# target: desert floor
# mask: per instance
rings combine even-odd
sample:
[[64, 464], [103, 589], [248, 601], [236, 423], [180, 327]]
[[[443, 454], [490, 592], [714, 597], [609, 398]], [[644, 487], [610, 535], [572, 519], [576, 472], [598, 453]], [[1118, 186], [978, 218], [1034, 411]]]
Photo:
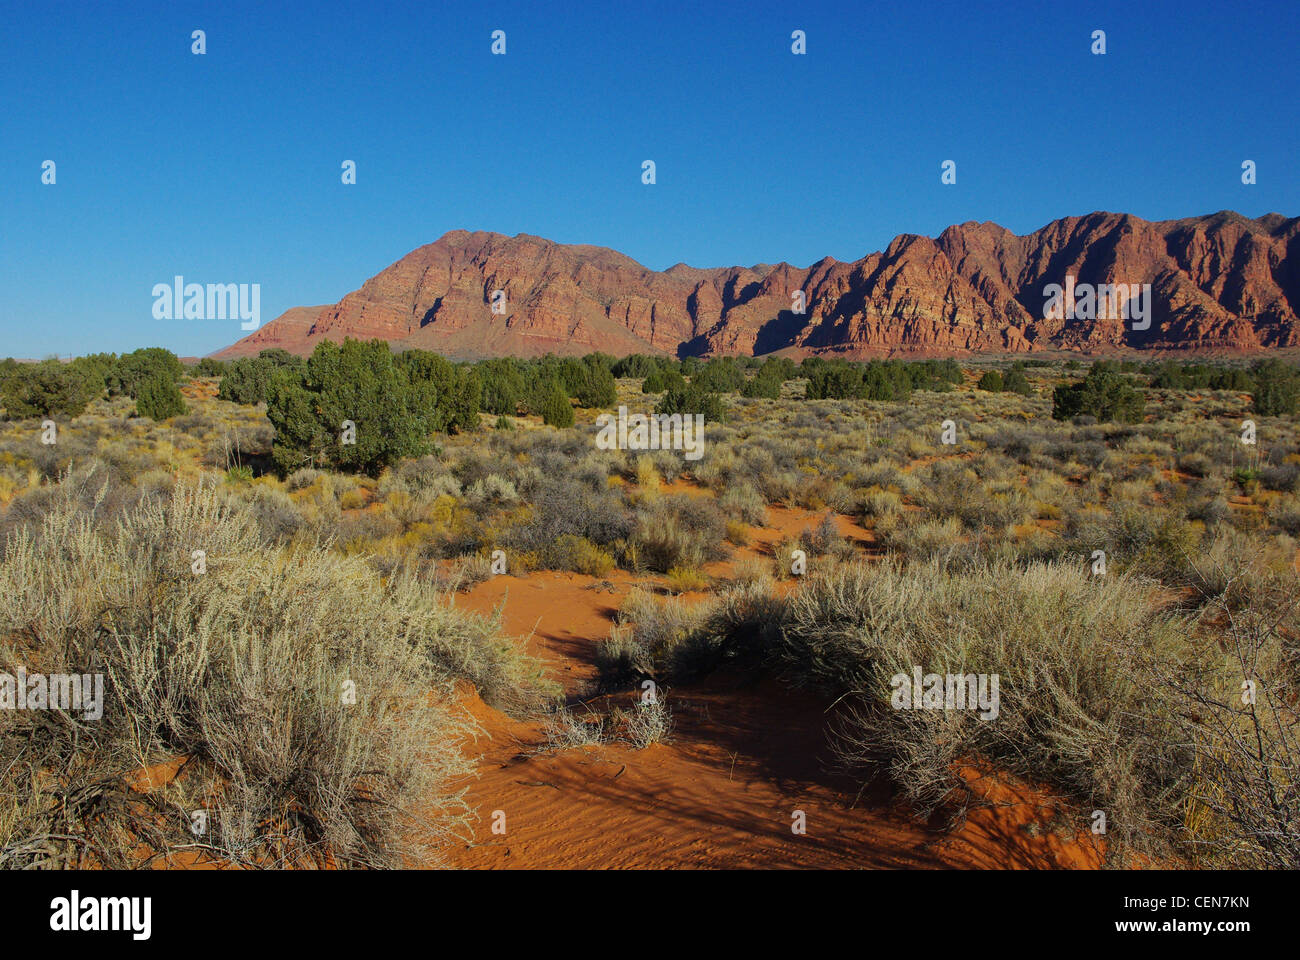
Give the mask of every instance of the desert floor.
[[[480, 815], [473, 841], [447, 851], [453, 865], [464, 868], [1082, 868], [1098, 866], [1102, 855], [1089, 836], [1066, 826], [1050, 793], [990, 772], [966, 771], [968, 782], [984, 802], [953, 832], [917, 820], [891, 801], [886, 788], [864, 790], [830, 771], [823, 708], [774, 682], [715, 675], [704, 683], [662, 691], [673, 711], [674, 728], [669, 741], [638, 750], [618, 744], [550, 751], [540, 723], [515, 721], [469, 694], [465, 703], [483, 730], [474, 748], [482, 753], [467, 799]], [[607, 636], [621, 601], [633, 586], [651, 584], [616, 570], [607, 579], [554, 571], [493, 577], [459, 596], [457, 603], [480, 613], [501, 609], [505, 634], [525, 636], [530, 653], [548, 661], [552, 677], [564, 687], [570, 706], [582, 711], [583, 691], [594, 674], [593, 647]], [[768, 526], [752, 528], [753, 541], [732, 559], [705, 566], [710, 578], [725, 579], [737, 559], [766, 556], [777, 541], [816, 525], [822, 514], [771, 506]], [[871, 533], [841, 516], [839, 532], [871, 552]], [[791, 831], [795, 810], [805, 812], [806, 834]], [[493, 833], [494, 811], [504, 812], [505, 834]], [[638, 691], [608, 698], [631, 707]]]

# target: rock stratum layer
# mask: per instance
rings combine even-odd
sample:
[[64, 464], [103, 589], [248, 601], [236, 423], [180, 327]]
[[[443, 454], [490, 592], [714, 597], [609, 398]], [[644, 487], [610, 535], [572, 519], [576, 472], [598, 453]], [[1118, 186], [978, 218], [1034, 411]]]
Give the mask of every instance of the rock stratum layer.
[[[294, 308], [214, 356], [224, 358], [251, 355], [271, 346], [307, 353], [322, 339], [382, 338], [398, 349], [423, 348], [466, 360], [485, 356], [638, 352], [683, 355], [791, 353], [857, 357], [1069, 350], [1100, 352], [1127, 348], [1245, 352], [1298, 345], [1297, 309], [1300, 305], [1300, 220], [1271, 213], [1253, 220], [1229, 211], [1207, 216], [1151, 223], [1127, 214], [1098, 213], [1058, 220], [1024, 237], [989, 222], [952, 225], [936, 238], [901, 234], [883, 251], [846, 264], [828, 257], [804, 269], [785, 264], [699, 269], [680, 264], [658, 273], [607, 247], [559, 244], [538, 237], [457, 230], [413, 251], [331, 306]], [[1150, 326], [1142, 331], [1118, 317], [1045, 319], [1046, 285], [1064, 284], [1069, 274], [1080, 284], [1151, 284]], [[494, 290], [505, 290], [506, 312], [501, 316], [490, 309]], [[801, 289], [807, 300], [804, 314], [793, 311], [792, 294]]]

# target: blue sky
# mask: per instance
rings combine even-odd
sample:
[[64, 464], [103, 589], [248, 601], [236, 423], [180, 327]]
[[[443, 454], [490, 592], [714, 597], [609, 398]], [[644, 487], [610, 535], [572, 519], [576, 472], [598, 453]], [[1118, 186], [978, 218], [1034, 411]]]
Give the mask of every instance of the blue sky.
[[[1058, 217], [1104, 209], [1160, 220], [1215, 211], [1300, 215], [1299, 8], [1293, 0], [1254, 3], [847, 3], [376, 3], [8, 3], [0, 37], [0, 356], [36, 357], [161, 345], [189, 355], [211, 352], [243, 336], [236, 321], [154, 320], [152, 286], [181, 273], [189, 282], [260, 283], [262, 322], [295, 305], [333, 302], [412, 249], [459, 227], [611, 246], [652, 268], [857, 259], [903, 232], [935, 235], [950, 223], [990, 219], [1025, 234]], [[490, 54], [492, 30], [506, 30], [507, 55]], [[1107, 31], [1107, 55], [1089, 53], [1094, 29]], [[1257, 161], [1258, 184], [1241, 184], [1242, 160]], [[940, 184], [940, 164], [957, 161], [957, 185]], [[790, 53], [794, 29], [807, 31], [807, 55]], [[206, 30], [207, 54], [191, 54], [192, 30]], [[357, 185], [342, 185], [340, 164], [357, 163]], [[40, 183], [44, 160], [57, 163], [57, 184]], [[657, 184], [640, 183], [645, 159], [657, 163]]]

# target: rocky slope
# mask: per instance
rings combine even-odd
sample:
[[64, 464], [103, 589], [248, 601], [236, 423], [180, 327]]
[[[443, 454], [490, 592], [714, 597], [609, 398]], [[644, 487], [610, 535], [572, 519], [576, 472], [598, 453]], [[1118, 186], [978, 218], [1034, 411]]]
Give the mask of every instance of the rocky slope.
[[[320, 339], [383, 338], [399, 348], [419, 347], [458, 357], [576, 353], [761, 354], [776, 351], [864, 356], [1068, 349], [1099, 352], [1123, 347], [1243, 351], [1300, 345], [1300, 219], [1271, 214], [1252, 220], [1227, 210], [1208, 216], [1152, 223], [1127, 214], [1098, 213], [1058, 220], [1025, 237], [988, 222], [953, 225], [936, 238], [901, 234], [883, 251], [846, 264], [827, 257], [805, 269], [783, 264], [707, 269], [679, 265], [657, 273], [608, 248], [554, 243], [538, 237], [457, 230], [410, 253], [333, 306], [295, 308], [215, 356], [244, 356], [272, 346], [308, 353]], [[1065, 284], [1068, 274], [1081, 284], [1151, 284], [1150, 328], [1138, 331], [1118, 316], [1046, 318], [1047, 284]], [[505, 311], [494, 315], [490, 303], [495, 290], [505, 290]], [[792, 310], [794, 291], [804, 291], [806, 310]]]

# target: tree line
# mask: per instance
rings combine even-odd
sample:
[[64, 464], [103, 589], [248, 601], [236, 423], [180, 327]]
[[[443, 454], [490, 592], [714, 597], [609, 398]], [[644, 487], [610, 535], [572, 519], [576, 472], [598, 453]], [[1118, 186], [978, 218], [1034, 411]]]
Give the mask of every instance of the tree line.
[[[962, 367], [953, 359], [851, 361], [813, 356], [796, 363], [788, 357], [672, 357], [638, 354], [618, 358], [598, 352], [579, 357], [494, 358], [462, 363], [419, 349], [393, 353], [387, 342], [347, 340], [340, 344], [323, 341], [305, 358], [274, 347], [227, 363], [205, 357], [187, 371], [193, 376], [220, 377], [218, 399], [247, 405], [264, 404], [276, 434], [272, 453], [277, 466], [286, 472], [305, 464], [327, 463], [342, 469], [375, 473], [394, 460], [428, 451], [431, 436], [479, 429], [480, 414], [496, 414], [499, 429], [512, 426], [511, 417], [533, 415], [560, 429], [575, 423], [574, 408], [605, 408], [617, 402], [617, 379], [640, 379], [642, 394], [656, 396], [655, 413], [703, 414], [710, 423], [726, 420], [725, 393], [753, 399], [779, 399], [787, 382], [806, 379], [803, 399], [857, 399], [905, 403], [913, 390], [950, 391], [966, 381]], [[63, 362], [20, 363], [11, 359], [0, 361], [0, 404], [9, 420], [78, 415], [98, 396], [127, 397], [135, 401], [134, 415], [160, 420], [187, 412], [179, 386], [187, 370], [172, 352], [151, 346], [125, 354], [98, 353]], [[1167, 390], [1210, 389], [1250, 392], [1256, 414], [1294, 416], [1300, 397], [1300, 369], [1270, 357], [1248, 367], [1164, 361], [1142, 365], [1130, 360], [1094, 362], [1082, 379], [1052, 389], [1052, 417], [1062, 420], [1082, 416], [1133, 423], [1143, 419], [1145, 399], [1141, 386]], [[979, 390], [1033, 395], [1025, 368], [1045, 366], [1046, 360], [1026, 360], [983, 373], [976, 385]], [[340, 439], [346, 421], [355, 428], [344, 443]], [[1064, 365], [1067, 372], [1082, 365], [1072, 359]]]

